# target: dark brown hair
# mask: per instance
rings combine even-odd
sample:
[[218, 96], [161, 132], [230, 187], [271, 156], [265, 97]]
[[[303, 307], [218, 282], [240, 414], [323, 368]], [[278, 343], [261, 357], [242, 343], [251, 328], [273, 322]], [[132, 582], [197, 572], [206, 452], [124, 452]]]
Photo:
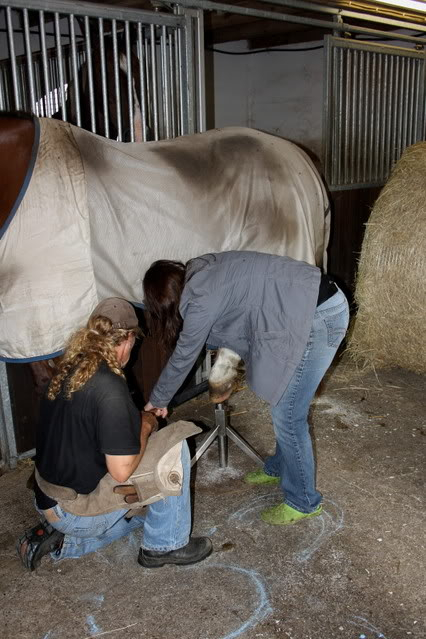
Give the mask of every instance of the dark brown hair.
[[183, 262], [167, 260], [158, 260], [151, 265], [143, 278], [144, 300], [147, 311], [147, 317], [148, 327], [152, 336], [156, 338], [166, 353], [171, 352], [176, 344], [183, 321], [179, 311], [180, 300], [185, 281], [186, 268]]

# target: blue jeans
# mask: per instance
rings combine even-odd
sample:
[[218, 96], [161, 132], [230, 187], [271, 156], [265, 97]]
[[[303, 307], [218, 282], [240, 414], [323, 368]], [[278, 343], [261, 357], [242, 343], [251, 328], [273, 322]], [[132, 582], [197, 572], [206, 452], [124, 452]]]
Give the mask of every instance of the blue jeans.
[[96, 551], [135, 530], [143, 527], [143, 540], [142, 547], [149, 550], [162, 551], [171, 551], [185, 546], [189, 540], [191, 524], [191, 507], [189, 486], [190, 472], [190, 456], [187, 444], [183, 442], [182, 449], [183, 483], [181, 495], [168, 497], [147, 506], [146, 516], [135, 516], [128, 520], [124, 519], [129, 510], [125, 509], [101, 515], [93, 516], [78, 516], [65, 512], [57, 505], [52, 509], [61, 520], [50, 524], [65, 535], [61, 550], [50, 554], [54, 560], [61, 560], [67, 558], [78, 558], [86, 554]]
[[315, 466], [312, 443], [307, 420], [310, 404], [321, 381], [330, 365], [347, 329], [349, 318], [348, 302], [340, 290], [316, 308], [310, 336], [303, 356], [286, 390], [276, 406], [270, 407], [276, 440], [276, 453], [266, 459], [264, 469], [267, 474], [281, 478], [281, 486], [284, 496], [284, 502], [299, 511], [306, 513], [314, 512], [321, 503], [321, 495], [315, 488]]

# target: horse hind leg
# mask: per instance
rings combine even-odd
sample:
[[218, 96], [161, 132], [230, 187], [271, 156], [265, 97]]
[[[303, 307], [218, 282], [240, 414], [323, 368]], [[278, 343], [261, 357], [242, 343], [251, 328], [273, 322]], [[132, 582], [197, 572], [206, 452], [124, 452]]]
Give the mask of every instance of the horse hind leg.
[[236, 384], [238, 372], [238, 366], [241, 360], [237, 354], [231, 350], [226, 348], [219, 348], [214, 364], [211, 370], [208, 383], [209, 389], [210, 401], [214, 403], [220, 403], [228, 399], [232, 393]]

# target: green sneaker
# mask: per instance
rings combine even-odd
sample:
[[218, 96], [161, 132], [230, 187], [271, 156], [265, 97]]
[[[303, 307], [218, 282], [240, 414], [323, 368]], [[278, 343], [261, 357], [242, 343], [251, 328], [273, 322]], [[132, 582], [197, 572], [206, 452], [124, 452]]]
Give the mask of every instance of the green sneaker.
[[278, 525], [291, 525], [303, 519], [314, 517], [320, 515], [322, 512], [322, 507], [321, 505], [314, 511], [310, 513], [304, 513], [297, 510], [286, 504], [282, 503], [281, 504], [268, 508], [261, 512], [260, 516], [263, 521], [269, 524]]
[[278, 484], [280, 481], [280, 477], [277, 477], [266, 474], [263, 470], [257, 470], [247, 473], [244, 477], [244, 481], [249, 484], [253, 485], [274, 484]]

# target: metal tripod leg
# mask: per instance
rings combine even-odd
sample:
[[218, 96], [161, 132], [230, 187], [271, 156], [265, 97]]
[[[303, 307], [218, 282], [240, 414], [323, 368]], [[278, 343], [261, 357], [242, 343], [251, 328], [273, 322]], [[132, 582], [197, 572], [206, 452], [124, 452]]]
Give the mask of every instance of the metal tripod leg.
[[215, 405], [215, 422], [216, 426], [206, 435], [202, 443], [198, 448], [194, 456], [191, 461], [191, 465], [194, 465], [215, 439], [218, 438], [219, 456], [219, 464], [222, 469], [228, 466], [228, 437], [244, 452], [260, 465], [263, 465], [263, 460], [260, 456], [248, 442], [228, 424], [228, 417], [226, 407], [222, 402]]
[[226, 429], [227, 436], [244, 452], [256, 462], [263, 467], [264, 464], [264, 460], [248, 442], [236, 431], [232, 427], [228, 425]]

